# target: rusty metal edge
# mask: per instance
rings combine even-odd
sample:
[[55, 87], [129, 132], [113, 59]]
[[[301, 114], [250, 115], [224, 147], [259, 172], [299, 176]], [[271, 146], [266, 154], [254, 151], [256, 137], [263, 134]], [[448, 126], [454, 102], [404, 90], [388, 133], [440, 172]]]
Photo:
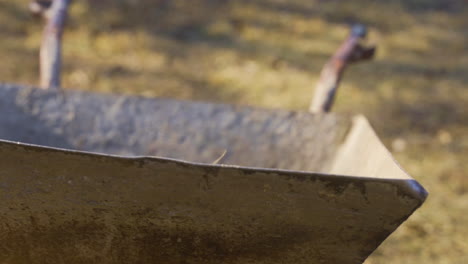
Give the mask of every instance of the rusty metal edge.
[[322, 178], [332, 177], [336, 179], [369, 182], [377, 182], [386, 183], [398, 186], [400, 191], [406, 195], [420, 202], [415, 210], [423, 204], [428, 195], [428, 193], [420, 183], [412, 178], [408, 175], [408, 179], [370, 177], [366, 176], [353, 175], [335, 174], [319, 172], [297, 171], [282, 169], [277, 169], [250, 167], [235, 165], [197, 163], [184, 160], [155, 156], [127, 156], [113, 155], [87, 151], [75, 150], [52, 147], [12, 141], [0, 139], [0, 145], [16, 145], [34, 151], [44, 151], [61, 152], [70, 155], [74, 155], [90, 157], [103, 158], [125, 161], [142, 162], [168, 162], [185, 166], [191, 166], [201, 168], [240, 170], [247, 173], [254, 173], [256, 172], [290, 177], [305, 178], [315, 177]]

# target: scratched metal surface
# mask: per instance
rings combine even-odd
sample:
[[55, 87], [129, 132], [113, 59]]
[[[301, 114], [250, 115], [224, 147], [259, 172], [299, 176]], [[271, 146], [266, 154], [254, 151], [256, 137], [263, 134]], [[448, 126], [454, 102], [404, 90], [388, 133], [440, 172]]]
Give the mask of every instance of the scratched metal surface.
[[[423, 202], [427, 194], [417, 182], [395, 169], [395, 178], [357, 177], [350, 175], [329, 175], [315, 172], [335, 156], [327, 147], [342, 141], [342, 134], [351, 123], [331, 115], [319, 118], [309, 114], [218, 105], [130, 97], [98, 96], [79, 92], [64, 95], [4, 85], [0, 89], [0, 138], [24, 143], [0, 140], [0, 261], [4, 263], [329, 263], [360, 263]], [[125, 157], [75, 151], [71, 149], [123, 155], [163, 154], [170, 157], [205, 163], [193, 163], [154, 157]], [[229, 154], [223, 162], [238, 165], [271, 168], [267, 169], [212, 165], [225, 147]], [[382, 159], [381, 168], [396, 166]], [[175, 148], [162, 144], [166, 141], [182, 145]], [[191, 141], [180, 140], [184, 133]], [[61, 147], [69, 150], [48, 148], [43, 146]], [[224, 120], [225, 114], [235, 116]], [[33, 143], [41, 146], [23, 144]]]
[[296, 112], [231, 106], [220, 104], [197, 103], [163, 99], [147, 99], [139, 97], [100, 95], [78, 92], [60, 93], [10, 85], [2, 85], [0, 89], [0, 139], [70, 149], [120, 155], [159, 156], [196, 162], [211, 163], [226, 153], [220, 163], [254, 167], [275, 168], [308, 171], [319, 171], [333, 155], [349, 124], [348, 120], [331, 115], [322, 117], [313, 116], [305, 112]]

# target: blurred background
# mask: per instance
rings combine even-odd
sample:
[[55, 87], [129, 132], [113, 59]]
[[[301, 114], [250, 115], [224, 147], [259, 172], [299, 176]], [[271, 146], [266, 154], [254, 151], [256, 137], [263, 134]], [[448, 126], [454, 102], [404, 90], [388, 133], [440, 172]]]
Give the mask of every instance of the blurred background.
[[[368, 259], [367, 264], [386, 263], [468, 263], [468, 77], [468, 2], [464, 0], [378, 0], [370, 1], [314, 0], [74, 0], [64, 37], [63, 84], [65, 88], [100, 92], [133, 94], [153, 97], [157, 96], [298, 110], [307, 110], [322, 66], [348, 35], [350, 23], [360, 22], [370, 26], [369, 42], [377, 44], [378, 48], [375, 60], [350, 66], [345, 75], [334, 107], [335, 113], [364, 113], [385, 143], [405, 169], [428, 189], [430, 195], [424, 206], [404, 224]], [[39, 80], [38, 52], [42, 33], [43, 20], [32, 17], [28, 10], [29, 0], [8, 1], [2, 0], [0, 6], [0, 82], [36, 85]]]

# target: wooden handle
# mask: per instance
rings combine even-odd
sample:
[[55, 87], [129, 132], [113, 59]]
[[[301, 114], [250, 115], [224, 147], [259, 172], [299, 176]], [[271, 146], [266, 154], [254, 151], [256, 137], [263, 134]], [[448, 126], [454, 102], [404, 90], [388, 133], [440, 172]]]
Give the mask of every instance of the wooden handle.
[[335, 96], [342, 76], [347, 65], [360, 61], [368, 60], [372, 58], [375, 52], [375, 47], [364, 47], [359, 44], [360, 40], [366, 37], [367, 33], [366, 27], [360, 24], [352, 26], [350, 36], [349, 36], [322, 69], [319, 80], [316, 86], [314, 97], [309, 110], [313, 113], [320, 113], [329, 112], [332, 108]]
[[72, 0], [53, 0], [49, 10], [42, 10], [41, 12], [47, 21], [44, 31], [40, 52], [40, 87], [44, 89], [54, 88], [59, 90], [60, 86], [61, 60], [61, 41], [67, 15], [68, 11], [68, 7]]

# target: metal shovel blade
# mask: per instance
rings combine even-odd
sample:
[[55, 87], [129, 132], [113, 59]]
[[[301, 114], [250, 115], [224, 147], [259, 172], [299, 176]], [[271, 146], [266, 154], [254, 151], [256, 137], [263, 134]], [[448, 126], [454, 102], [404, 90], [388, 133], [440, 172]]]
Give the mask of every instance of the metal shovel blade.
[[323, 115], [161, 99], [151, 99], [73, 92], [62, 93], [9, 85], [0, 85], [0, 263], [315, 263], [362, 263], [372, 251], [422, 204], [427, 194], [418, 183], [401, 170], [381, 143], [364, 117], [347, 118], [329, 114]]

